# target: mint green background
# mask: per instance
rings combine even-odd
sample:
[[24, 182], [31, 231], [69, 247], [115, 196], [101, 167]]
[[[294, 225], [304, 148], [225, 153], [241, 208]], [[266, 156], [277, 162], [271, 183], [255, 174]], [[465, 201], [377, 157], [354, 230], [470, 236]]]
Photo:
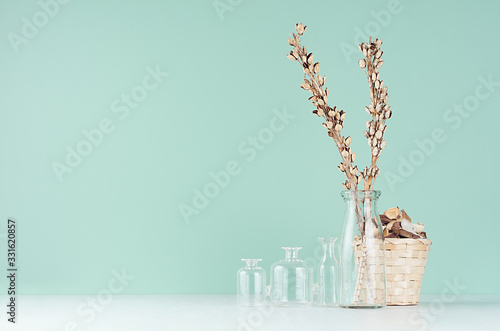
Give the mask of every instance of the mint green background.
[[[20, 34], [23, 16], [30, 17], [41, 9], [36, 1], [0, 1], [0, 205], [1, 233], [5, 233], [6, 217], [15, 217], [19, 223], [20, 290], [25, 294], [94, 294], [107, 286], [112, 270], [125, 270], [136, 277], [122, 293], [234, 293], [236, 270], [242, 266], [239, 258], [258, 257], [266, 269], [283, 255], [281, 245], [303, 245], [301, 256], [314, 262], [318, 235], [339, 235], [344, 211], [340, 196], [342, 175], [336, 168], [339, 157], [332, 140], [328, 138], [299, 84], [303, 77], [297, 64], [286, 59], [288, 37], [298, 20], [309, 26], [303, 43], [316, 55], [331, 92], [330, 103], [348, 111], [344, 132], [351, 135], [360, 166], [368, 162], [368, 147], [362, 133], [367, 116], [363, 109], [369, 99], [366, 79], [357, 65], [358, 53], [346, 58], [339, 47], [343, 43], [354, 45], [356, 31], [376, 22], [370, 11], [387, 10], [389, 1], [240, 1], [220, 19], [211, 1], [73, 1], [60, 7], [60, 12], [15, 54], [6, 35], [11, 32]], [[467, 294], [500, 293], [500, 250], [496, 236], [498, 224], [498, 135], [500, 91], [499, 87], [455, 129], [443, 117], [446, 111], [473, 94], [481, 76], [500, 82], [498, 1], [418, 1], [400, 0], [401, 13], [392, 16], [376, 36], [384, 40], [385, 63], [381, 73], [388, 88], [394, 117], [388, 122], [387, 145], [380, 163], [382, 174], [376, 185], [382, 192], [380, 211], [399, 204], [416, 221], [424, 222], [432, 242], [422, 292], [440, 294], [447, 280], [465, 285]], [[66, 145], [74, 148], [83, 137], [80, 131], [94, 129], [102, 118], [111, 118], [116, 129], [72, 172], [59, 183], [50, 164], [64, 161]], [[193, 192], [211, 182], [210, 172], [221, 171], [230, 160], [236, 160], [243, 170], [187, 225], [181, 217], [178, 205], [191, 203]], [[111, 103], [143, 80], [147, 68], [158, 65], [171, 75], [122, 121], [111, 109]], [[416, 148], [415, 140], [428, 139], [435, 128], [441, 128], [447, 137], [410, 175], [392, 189], [385, 174], [398, 174], [399, 156], [407, 159]], [[238, 150], [238, 145], [268, 126], [275, 108], [297, 115], [250, 163]]]

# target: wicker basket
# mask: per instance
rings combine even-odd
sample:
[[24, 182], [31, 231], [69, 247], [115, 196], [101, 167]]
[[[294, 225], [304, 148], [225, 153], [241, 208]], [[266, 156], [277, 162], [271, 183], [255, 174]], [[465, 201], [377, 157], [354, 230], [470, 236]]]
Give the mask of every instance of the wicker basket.
[[[432, 242], [427, 239], [407, 239], [385, 238], [386, 286], [386, 299], [387, 305], [415, 305], [419, 303], [421, 285], [429, 249]], [[357, 239], [354, 243], [354, 251], [357, 264], [361, 256], [361, 241]], [[361, 300], [363, 297], [363, 291], [361, 291]], [[377, 293], [382, 289], [377, 289]]]

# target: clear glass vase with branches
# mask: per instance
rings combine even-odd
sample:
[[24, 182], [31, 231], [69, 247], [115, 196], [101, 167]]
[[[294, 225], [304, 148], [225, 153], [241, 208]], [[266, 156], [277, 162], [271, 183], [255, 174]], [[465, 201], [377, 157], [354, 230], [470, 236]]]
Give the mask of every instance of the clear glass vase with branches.
[[[302, 89], [309, 91], [312, 95], [309, 99], [315, 107], [313, 113], [324, 120], [323, 125], [327, 130], [328, 136], [334, 140], [341, 157], [341, 162], [338, 166], [339, 170], [346, 175], [346, 180], [342, 185], [346, 191], [342, 193], [346, 206], [346, 216], [344, 220], [344, 232], [341, 241], [341, 254], [343, 249], [349, 249], [349, 254], [341, 255], [346, 259], [352, 257], [353, 265], [345, 261], [340, 260], [341, 278], [340, 292], [344, 291], [342, 284], [346, 284], [344, 295], [340, 293], [340, 305], [344, 307], [365, 307], [370, 308], [383, 307], [385, 303], [385, 277], [382, 284], [374, 282], [376, 278], [381, 278], [380, 273], [385, 273], [383, 258], [384, 249], [382, 229], [376, 211], [376, 203], [380, 194], [373, 190], [375, 180], [379, 173], [378, 162], [381, 152], [385, 147], [387, 142], [382, 139], [386, 129], [385, 121], [391, 117], [392, 113], [387, 103], [388, 99], [387, 89], [380, 77], [379, 70], [383, 64], [381, 47], [382, 41], [378, 39], [360, 44], [359, 48], [364, 57], [358, 64], [365, 71], [370, 89], [370, 104], [364, 108], [371, 118], [366, 125], [367, 129], [364, 133], [370, 147], [371, 155], [371, 163], [362, 172], [354, 164], [357, 155], [351, 149], [351, 137], [342, 135], [343, 123], [346, 117], [346, 112], [328, 104], [329, 90], [325, 87], [326, 77], [319, 74], [320, 68], [320, 63], [314, 61], [314, 55], [308, 52], [305, 46], [301, 45], [301, 39], [307, 27], [298, 23], [296, 27], [296, 31], [288, 41], [289, 45], [293, 47], [287, 56], [290, 60], [298, 62], [301, 66], [304, 73], [304, 82], [300, 85]], [[375, 269], [370, 266], [372, 256], [382, 256], [376, 260], [377, 266], [381, 262], [384, 267], [379, 266], [377, 275], [373, 274]], [[377, 288], [383, 286], [382, 292], [372, 291], [372, 287]], [[364, 190], [358, 191], [358, 185], [363, 181]], [[356, 226], [356, 232], [351, 225], [346, 227], [347, 223], [351, 224], [353, 221]], [[359, 248], [359, 256], [354, 259], [355, 251]], [[350, 239], [348, 247], [346, 241]]]

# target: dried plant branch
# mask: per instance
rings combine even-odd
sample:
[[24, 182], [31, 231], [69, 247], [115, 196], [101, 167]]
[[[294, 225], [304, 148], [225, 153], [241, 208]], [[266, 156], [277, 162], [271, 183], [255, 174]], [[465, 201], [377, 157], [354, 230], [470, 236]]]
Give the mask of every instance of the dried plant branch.
[[326, 121], [322, 125], [328, 130], [328, 134], [335, 142], [341, 156], [342, 160], [338, 167], [341, 172], [345, 173], [347, 180], [342, 184], [345, 189], [352, 190], [356, 190], [362, 178], [358, 169], [353, 163], [356, 157], [355, 153], [350, 149], [351, 137], [344, 137], [341, 132], [346, 114], [343, 110], [338, 111], [336, 106], [332, 107], [327, 104], [329, 93], [328, 88], [324, 87], [326, 80], [326, 76], [321, 76], [318, 74], [320, 70], [320, 62], [314, 62], [314, 58], [312, 53], [308, 53], [305, 47], [300, 45], [301, 38], [307, 27], [301, 24], [296, 24], [296, 30], [297, 34], [293, 33], [293, 38], [288, 39], [288, 44], [294, 48], [287, 56], [291, 61], [296, 61], [301, 65], [304, 72], [304, 82], [299, 86], [313, 94], [309, 99], [317, 109], [312, 112]]
[[384, 86], [384, 82], [380, 78], [379, 70], [384, 62], [382, 58], [383, 51], [380, 48], [382, 42], [379, 38], [372, 42], [370, 37], [369, 42], [360, 44], [359, 47], [365, 58], [359, 60], [359, 66], [365, 71], [370, 89], [371, 103], [365, 109], [368, 114], [372, 116], [372, 120], [367, 122], [367, 129], [364, 134], [371, 149], [371, 161], [370, 166], [365, 168], [362, 173], [365, 190], [372, 190], [374, 185], [375, 179], [379, 175], [380, 171], [377, 165], [380, 157], [381, 152], [385, 147], [387, 142], [382, 139], [386, 129], [385, 121], [391, 117], [392, 113], [388, 104], [387, 86]]

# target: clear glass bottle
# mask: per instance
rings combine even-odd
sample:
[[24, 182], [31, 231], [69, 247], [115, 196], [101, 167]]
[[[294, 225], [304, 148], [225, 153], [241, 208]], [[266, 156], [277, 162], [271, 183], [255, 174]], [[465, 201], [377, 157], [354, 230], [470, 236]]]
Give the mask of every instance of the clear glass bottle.
[[237, 275], [237, 298], [239, 306], [259, 306], [265, 304], [266, 294], [267, 289], [266, 286], [266, 271], [256, 264], [263, 260], [259, 259], [240, 259], [246, 263], [246, 266], [238, 270]]
[[337, 297], [336, 293], [337, 287], [337, 262], [334, 251], [334, 245], [337, 239], [336, 237], [320, 237], [319, 239], [322, 245], [322, 258], [318, 266], [317, 274], [318, 290], [317, 304], [321, 306], [337, 306]]
[[313, 279], [313, 269], [311, 264], [298, 258], [298, 252], [302, 247], [282, 247], [286, 253], [285, 259], [275, 262], [271, 267], [271, 299], [275, 306], [303, 306], [310, 305], [312, 301]]
[[380, 191], [342, 191], [342, 195], [345, 205], [345, 212], [343, 228], [340, 244], [340, 279], [339, 306], [346, 308], [380, 308], [386, 306], [385, 265], [385, 249], [382, 228], [377, 207]]

